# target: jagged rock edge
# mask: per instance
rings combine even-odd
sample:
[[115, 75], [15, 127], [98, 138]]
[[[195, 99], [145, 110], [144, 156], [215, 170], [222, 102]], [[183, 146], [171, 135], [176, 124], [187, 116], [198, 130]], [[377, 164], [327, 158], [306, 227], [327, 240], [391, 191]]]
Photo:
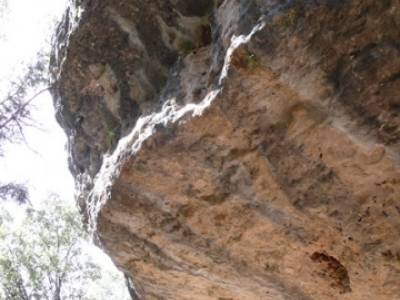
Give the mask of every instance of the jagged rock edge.
[[[58, 35], [54, 36], [53, 47], [52, 46], [53, 51], [54, 59], [59, 62], [59, 66], [57, 68], [57, 72], [51, 72], [54, 76], [50, 78], [52, 87], [59, 79], [64, 65], [67, 58], [67, 54], [69, 47], [70, 38], [74, 31], [78, 29], [80, 22], [84, 9], [80, 6], [76, 5], [72, 2], [70, 2], [63, 16], [63, 21], [59, 22], [59, 26], [63, 26], [65, 24], [69, 25], [65, 33], [64, 43], [59, 47], [55, 46], [60, 40]], [[61, 49], [60, 52], [58, 48], [65, 48], [65, 53], [62, 53]], [[58, 101], [56, 104], [56, 111], [58, 110], [58, 106], [61, 105]], [[58, 28], [56, 32], [60, 32], [60, 28]]]

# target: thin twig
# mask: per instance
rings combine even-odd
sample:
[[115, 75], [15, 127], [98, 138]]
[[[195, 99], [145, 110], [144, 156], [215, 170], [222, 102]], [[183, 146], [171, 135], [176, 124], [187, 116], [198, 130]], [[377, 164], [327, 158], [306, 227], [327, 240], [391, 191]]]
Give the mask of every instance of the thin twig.
[[43, 89], [38, 92], [32, 97], [23, 104], [14, 112], [12, 116], [11, 116], [5, 121], [1, 124], [0, 125], [0, 130], [4, 128], [10, 123], [15, 120], [18, 114], [19, 113], [23, 111], [28, 105], [40, 95], [45, 92], [51, 89], [51, 86], [50, 86]]

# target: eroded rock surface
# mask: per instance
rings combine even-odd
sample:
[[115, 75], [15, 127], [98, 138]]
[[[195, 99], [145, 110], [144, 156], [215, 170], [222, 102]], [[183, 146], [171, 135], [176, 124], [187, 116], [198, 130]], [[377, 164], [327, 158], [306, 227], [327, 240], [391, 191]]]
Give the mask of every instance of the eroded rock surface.
[[83, 2], [84, 11], [76, 29], [70, 33], [70, 17], [60, 27], [53, 63], [57, 84], [53, 92], [60, 122], [69, 135], [70, 165], [80, 193], [79, 204], [93, 226], [99, 243], [130, 278], [138, 299], [317, 299], [400, 299], [400, 2], [395, 0], [311, 1], [237, 0], [155, 1], [92, 1]]

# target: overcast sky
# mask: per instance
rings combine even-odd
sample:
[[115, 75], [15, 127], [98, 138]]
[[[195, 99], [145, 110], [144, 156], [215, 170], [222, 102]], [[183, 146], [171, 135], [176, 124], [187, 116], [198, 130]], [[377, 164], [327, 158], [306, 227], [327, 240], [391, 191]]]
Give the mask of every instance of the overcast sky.
[[[32, 200], [35, 203], [39, 202], [49, 194], [55, 192], [67, 201], [73, 201], [73, 181], [67, 166], [67, 155], [65, 150], [66, 138], [62, 130], [55, 121], [51, 98], [49, 94], [43, 94], [34, 101], [33, 119], [39, 122], [38, 127], [26, 128], [26, 145], [10, 145], [5, 148], [5, 157], [0, 160], [0, 180], [4, 182], [13, 181], [25, 183], [29, 186]], [[0, 23], [3, 38], [0, 42], [0, 94], [4, 94], [5, 88], [10, 79], [16, 77], [23, 67], [34, 58], [37, 52], [44, 47], [49, 47], [49, 41], [54, 31], [56, 20], [60, 19], [65, 7], [66, 0], [8, 0], [8, 9]]]

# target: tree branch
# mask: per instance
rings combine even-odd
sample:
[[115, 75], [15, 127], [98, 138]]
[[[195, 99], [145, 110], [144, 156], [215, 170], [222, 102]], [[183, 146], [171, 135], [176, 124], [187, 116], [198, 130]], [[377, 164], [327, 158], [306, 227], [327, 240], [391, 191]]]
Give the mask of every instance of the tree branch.
[[51, 89], [52, 87], [53, 86], [49, 86], [44, 89], [43, 89], [38, 92], [23, 104], [6, 120], [1, 124], [0, 125], [0, 130], [4, 129], [9, 124], [13, 121], [15, 121], [19, 113], [20, 113], [34, 100], [40, 95], [45, 92]]

